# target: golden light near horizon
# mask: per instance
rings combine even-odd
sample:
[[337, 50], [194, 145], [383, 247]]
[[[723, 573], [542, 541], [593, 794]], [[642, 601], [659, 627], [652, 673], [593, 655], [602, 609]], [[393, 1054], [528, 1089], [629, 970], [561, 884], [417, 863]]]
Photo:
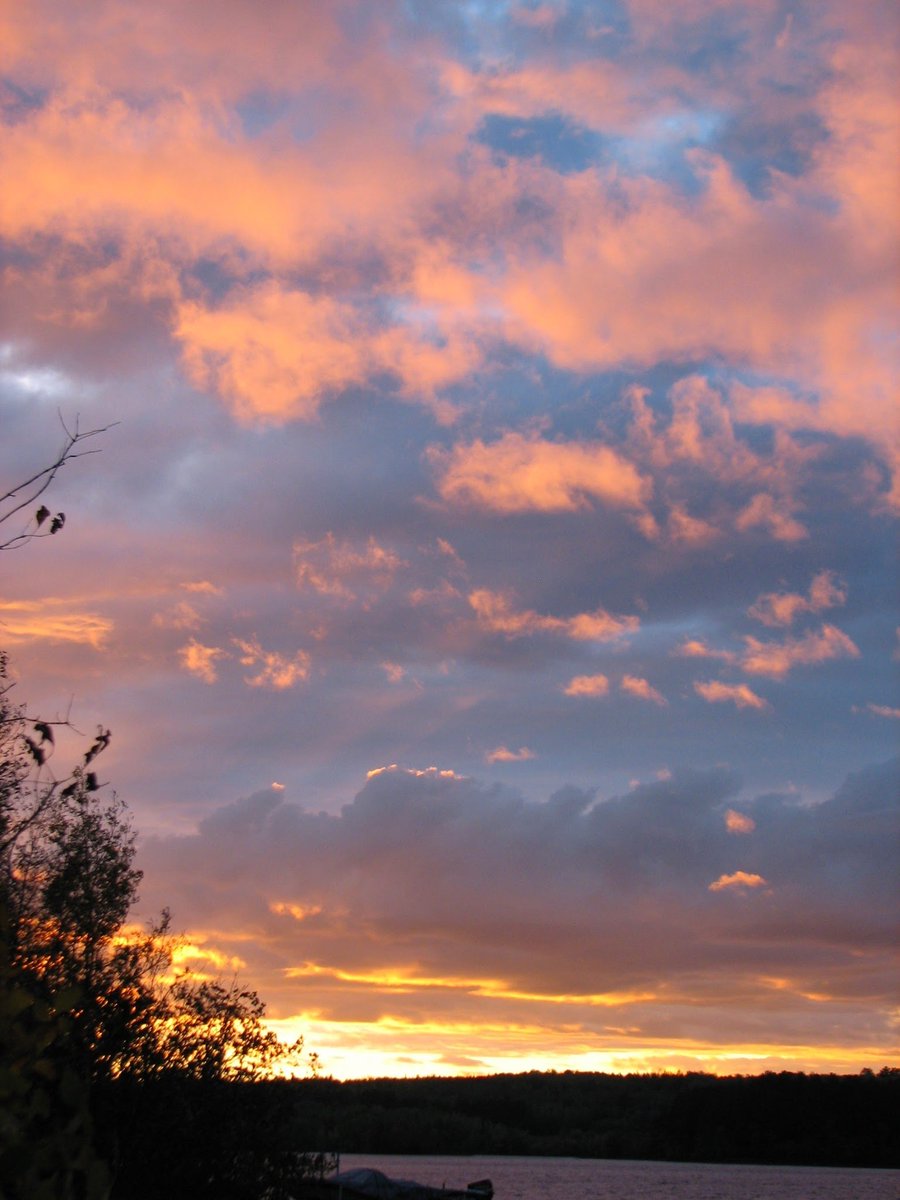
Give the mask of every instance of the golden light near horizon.
[[900, 265], [896, 9], [886, 0], [785, 7], [751, 0], [470, 5], [226, 4], [207, 22], [197, 7], [163, 0], [144, 13], [118, 0], [0, 5], [0, 295], [0, 479], [19, 480], [44, 464], [62, 413], [106, 432], [52, 484], [66, 533], [16, 559], [1, 581], [0, 640], [31, 709], [114, 731], [102, 774], [134, 813], [143, 880], [136, 924], [171, 906], [178, 970], [244, 981], [268, 1003], [274, 1029], [302, 1035], [335, 1077], [533, 1070], [856, 1070], [897, 1060], [896, 875], [900, 629], [894, 552], [900, 484], [896, 399], [896, 276]]

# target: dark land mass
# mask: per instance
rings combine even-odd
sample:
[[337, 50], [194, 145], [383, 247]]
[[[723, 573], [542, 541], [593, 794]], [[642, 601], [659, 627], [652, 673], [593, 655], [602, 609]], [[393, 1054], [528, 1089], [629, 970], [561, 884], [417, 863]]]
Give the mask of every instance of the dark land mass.
[[546, 1155], [709, 1162], [860, 1167], [900, 1167], [900, 1069], [851, 1076], [768, 1073], [759, 1076], [717, 1077], [700, 1073], [622, 1076], [591, 1073], [534, 1073], [468, 1078], [385, 1079], [347, 1082], [320, 1079], [286, 1084], [299, 1135], [306, 1146], [349, 1153]]

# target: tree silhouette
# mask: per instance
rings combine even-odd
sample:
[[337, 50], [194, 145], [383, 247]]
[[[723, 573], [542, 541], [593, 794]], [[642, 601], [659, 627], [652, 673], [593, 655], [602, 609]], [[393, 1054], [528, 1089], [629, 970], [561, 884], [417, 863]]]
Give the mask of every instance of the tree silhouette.
[[[197, 978], [172, 970], [175, 948], [168, 910], [142, 934], [127, 924], [143, 873], [134, 866], [135, 838], [129, 813], [115, 794], [105, 799], [95, 762], [110, 743], [110, 731], [100, 726], [72, 770], [54, 771], [55, 726], [72, 726], [69, 717], [49, 721], [14, 703], [6, 655], [0, 650], [0, 1176], [0, 1195], [11, 1200], [102, 1200], [107, 1196], [173, 1196], [190, 1187], [191, 1196], [296, 1196], [314, 1161], [295, 1150], [283, 1097], [270, 1089], [244, 1091], [268, 1078], [277, 1064], [301, 1065], [303, 1039], [285, 1046], [264, 1024], [265, 1006], [257, 993], [238, 984]], [[81, 432], [76, 423], [53, 462], [0, 496], [0, 528], [33, 507], [68, 461], [94, 451], [78, 447], [110, 426]], [[0, 551], [17, 548], [62, 529], [66, 517], [40, 504], [20, 531], [0, 542]], [[94, 1142], [114, 1169], [111, 1176], [97, 1155]], [[160, 1158], [160, 1138], [167, 1140], [166, 1155]]]

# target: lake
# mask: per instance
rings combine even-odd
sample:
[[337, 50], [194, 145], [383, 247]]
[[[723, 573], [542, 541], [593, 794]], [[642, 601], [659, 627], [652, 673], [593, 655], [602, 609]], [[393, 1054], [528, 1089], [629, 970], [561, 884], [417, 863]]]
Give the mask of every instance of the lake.
[[900, 1171], [835, 1168], [702, 1164], [563, 1158], [342, 1155], [341, 1170], [370, 1165], [391, 1177], [409, 1179], [434, 1186], [463, 1187], [477, 1179], [490, 1178], [494, 1184], [495, 1200], [900, 1200]]

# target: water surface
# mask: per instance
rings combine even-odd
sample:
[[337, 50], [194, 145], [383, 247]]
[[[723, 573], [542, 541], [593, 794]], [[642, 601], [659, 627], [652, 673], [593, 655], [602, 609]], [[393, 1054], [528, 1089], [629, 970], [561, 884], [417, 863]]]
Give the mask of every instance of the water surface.
[[701, 1164], [564, 1158], [343, 1155], [340, 1169], [369, 1165], [394, 1178], [405, 1178], [435, 1186], [464, 1187], [467, 1183], [487, 1177], [493, 1181], [496, 1200], [900, 1200], [900, 1171], [831, 1168]]

